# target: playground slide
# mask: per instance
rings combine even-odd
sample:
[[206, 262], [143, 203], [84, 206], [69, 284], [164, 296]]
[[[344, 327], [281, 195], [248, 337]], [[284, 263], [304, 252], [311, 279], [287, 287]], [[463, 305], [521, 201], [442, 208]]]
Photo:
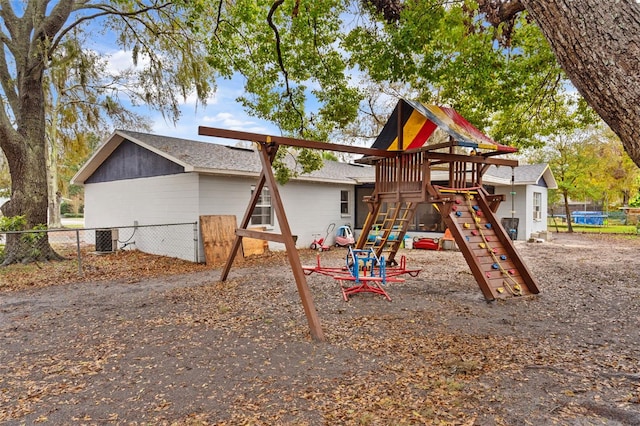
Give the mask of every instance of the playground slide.
[[463, 191], [458, 190], [447, 195], [449, 200], [445, 202], [441, 211], [444, 220], [466, 260], [484, 295], [487, 300], [505, 299], [539, 293], [537, 285], [530, 272], [522, 260], [504, 229], [491, 209], [482, 190], [475, 190]]

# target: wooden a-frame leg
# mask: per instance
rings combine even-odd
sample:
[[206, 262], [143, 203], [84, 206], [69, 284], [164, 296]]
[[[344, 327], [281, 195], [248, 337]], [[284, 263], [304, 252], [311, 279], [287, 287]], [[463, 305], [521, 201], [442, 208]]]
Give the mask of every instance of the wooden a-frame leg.
[[[242, 221], [239, 229], [246, 229], [265, 183], [270, 191], [273, 205], [281, 232], [281, 240], [285, 245], [289, 261], [296, 283], [297, 287], [309, 325], [312, 338], [317, 341], [324, 341], [325, 339], [319, 319], [304, 273], [282, 202], [272, 168], [272, 162], [278, 150], [278, 144], [260, 142], [259, 147], [259, 155], [262, 165], [262, 171], [259, 177], [256, 187]], [[225, 281], [240, 247], [242, 236], [237, 234], [229, 257], [222, 272], [221, 281]]]

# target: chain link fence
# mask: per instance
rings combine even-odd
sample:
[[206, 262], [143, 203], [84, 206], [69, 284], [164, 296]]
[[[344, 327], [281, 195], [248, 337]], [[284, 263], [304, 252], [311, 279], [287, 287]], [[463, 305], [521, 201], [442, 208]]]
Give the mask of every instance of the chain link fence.
[[[58, 253], [75, 253], [78, 263], [79, 272], [82, 273], [83, 256], [87, 253], [108, 253], [120, 250], [138, 250], [146, 253], [177, 258], [200, 263], [198, 223], [193, 223], [123, 226], [103, 228], [88, 228], [39, 230], [0, 232], [0, 264], [6, 261], [22, 261], [51, 259]], [[49, 244], [54, 252], [49, 252]]]

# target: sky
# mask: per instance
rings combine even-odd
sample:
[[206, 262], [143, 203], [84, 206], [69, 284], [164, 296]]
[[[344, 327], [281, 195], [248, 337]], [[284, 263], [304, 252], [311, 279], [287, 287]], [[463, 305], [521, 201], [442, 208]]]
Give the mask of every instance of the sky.
[[[131, 107], [132, 110], [149, 118], [152, 125], [152, 133], [160, 135], [233, 145], [235, 141], [220, 139], [198, 135], [198, 126], [214, 127], [265, 134], [280, 135], [278, 128], [270, 122], [249, 116], [244, 110], [242, 106], [236, 99], [243, 94], [243, 84], [242, 77], [237, 76], [230, 80], [221, 80], [217, 82], [217, 89], [207, 101], [206, 105], [198, 103], [194, 93], [180, 104], [181, 116], [176, 123], [169, 119], [164, 118], [160, 113], [145, 106]], [[117, 50], [115, 43], [111, 46], [107, 45], [95, 46], [107, 60], [109, 71], [115, 71], [125, 69], [133, 66], [131, 51]]]

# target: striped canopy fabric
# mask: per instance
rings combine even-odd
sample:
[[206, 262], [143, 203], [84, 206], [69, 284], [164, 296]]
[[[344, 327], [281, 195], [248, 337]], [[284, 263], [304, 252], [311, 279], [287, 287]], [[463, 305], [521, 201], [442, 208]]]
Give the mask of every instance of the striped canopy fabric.
[[[508, 153], [517, 151], [518, 149], [499, 144], [481, 132], [460, 115], [454, 109], [433, 105], [425, 105], [412, 101], [401, 99], [396, 106], [392, 114], [371, 148], [399, 151], [423, 147], [436, 128], [440, 128], [456, 140], [456, 145], [476, 149], [482, 149]], [[400, 146], [399, 128], [402, 128], [402, 146]]]

